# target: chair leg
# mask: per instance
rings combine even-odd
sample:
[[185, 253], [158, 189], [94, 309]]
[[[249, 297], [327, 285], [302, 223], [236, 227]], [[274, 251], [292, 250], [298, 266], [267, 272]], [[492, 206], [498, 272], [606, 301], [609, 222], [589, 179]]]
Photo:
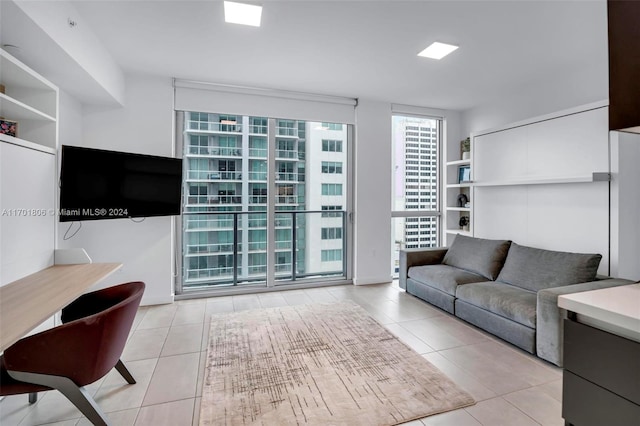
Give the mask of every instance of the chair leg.
[[33, 392], [34, 393], [29, 393], [29, 399], [28, 397], [29, 404], [33, 404], [37, 402], [37, 393]]
[[50, 387], [59, 391], [76, 406], [91, 423], [96, 426], [109, 426], [109, 422], [104, 414], [93, 398], [89, 394], [84, 387], [79, 387], [72, 381], [65, 377], [24, 372], [12, 371], [8, 371], [9, 375], [18, 380], [25, 382], [38, 384]]
[[136, 381], [121, 360], [118, 360], [117, 364], [115, 366], [116, 369], [129, 384], [134, 384], [137, 382]]

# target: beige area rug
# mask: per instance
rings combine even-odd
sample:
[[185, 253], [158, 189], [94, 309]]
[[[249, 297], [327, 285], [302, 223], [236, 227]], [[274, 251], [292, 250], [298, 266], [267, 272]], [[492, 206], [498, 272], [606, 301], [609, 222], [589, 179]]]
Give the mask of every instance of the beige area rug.
[[373, 319], [359, 305], [348, 303], [305, 305], [237, 312], [212, 316], [200, 416], [200, 425], [342, 425], [356, 426], [393, 425], [474, 404], [473, 398], [421, 356], [403, 343]]

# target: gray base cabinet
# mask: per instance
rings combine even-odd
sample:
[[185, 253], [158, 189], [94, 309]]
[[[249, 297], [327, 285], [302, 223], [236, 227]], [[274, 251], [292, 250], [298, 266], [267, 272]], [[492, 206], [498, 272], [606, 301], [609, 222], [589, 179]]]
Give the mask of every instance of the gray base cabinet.
[[564, 359], [562, 415], [567, 425], [588, 426], [614, 425], [619, 426], [640, 426], [640, 343], [567, 319], [564, 323]]

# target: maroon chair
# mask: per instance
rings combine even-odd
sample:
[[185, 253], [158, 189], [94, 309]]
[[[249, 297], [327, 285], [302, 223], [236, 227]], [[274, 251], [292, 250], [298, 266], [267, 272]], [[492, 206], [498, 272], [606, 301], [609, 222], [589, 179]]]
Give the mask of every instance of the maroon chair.
[[22, 339], [6, 349], [0, 360], [0, 395], [30, 394], [29, 402], [35, 402], [35, 392], [54, 389], [59, 390], [95, 425], [107, 425], [108, 421], [97, 404], [84, 388], [104, 376], [115, 367], [128, 383], [134, 385], [135, 381], [120, 359], [142, 297], [146, 285], [142, 282], [131, 282], [84, 294], [62, 310], [62, 325]]

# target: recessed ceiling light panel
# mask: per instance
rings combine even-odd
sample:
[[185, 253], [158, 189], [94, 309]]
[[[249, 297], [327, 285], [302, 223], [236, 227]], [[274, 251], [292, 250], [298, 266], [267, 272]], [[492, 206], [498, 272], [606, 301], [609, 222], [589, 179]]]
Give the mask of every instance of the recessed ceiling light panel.
[[262, 6], [253, 4], [240, 3], [228, 1], [224, 1], [225, 21], [228, 23], [232, 23], [253, 26], [259, 27], [261, 19]]
[[439, 60], [457, 49], [459, 47], [445, 43], [435, 42], [429, 46], [417, 55], [420, 56]]

